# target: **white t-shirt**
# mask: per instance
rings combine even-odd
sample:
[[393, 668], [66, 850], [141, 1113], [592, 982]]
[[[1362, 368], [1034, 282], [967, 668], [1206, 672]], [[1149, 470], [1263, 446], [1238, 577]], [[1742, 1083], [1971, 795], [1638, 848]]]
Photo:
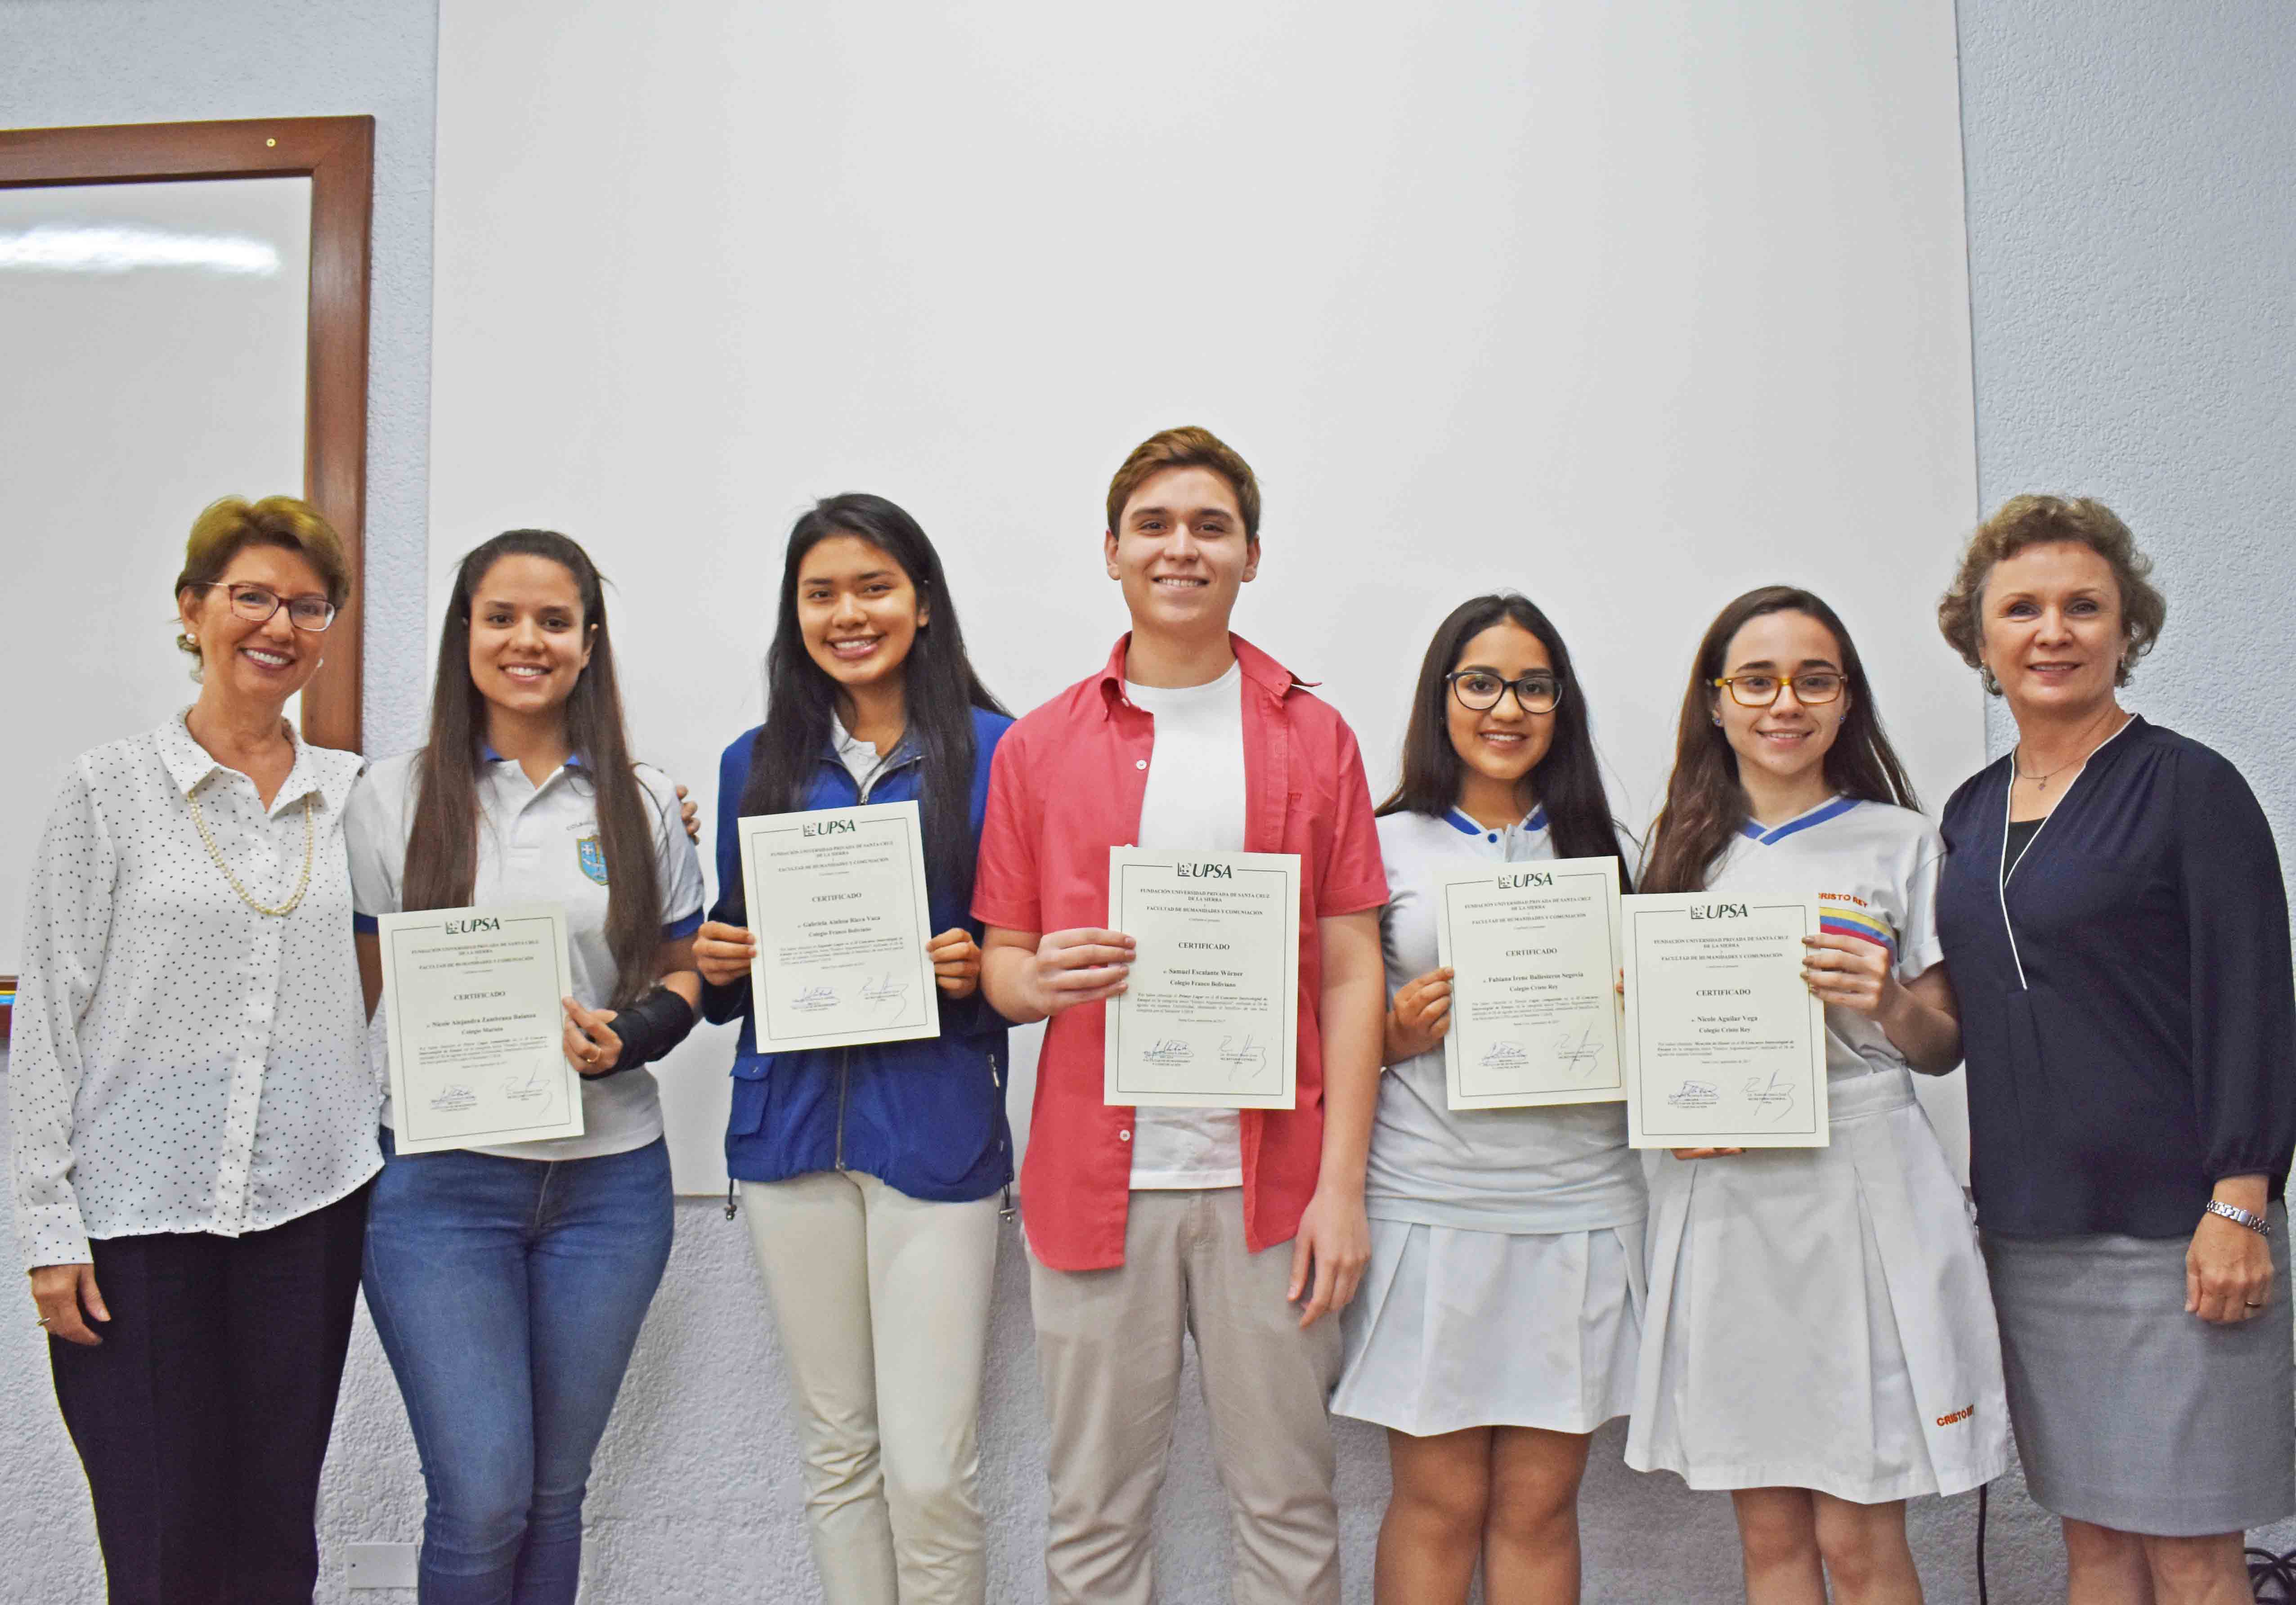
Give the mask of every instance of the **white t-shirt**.
[[[488, 759], [479, 764], [478, 790], [481, 811], [473, 904], [546, 902], [562, 904], [567, 914], [573, 996], [586, 1008], [603, 1008], [612, 995], [618, 973], [604, 929], [610, 897], [590, 776], [572, 763], [534, 787], [515, 760]], [[402, 910], [403, 873], [417, 782], [415, 752], [372, 766], [352, 795], [345, 823], [355, 914], [368, 920]], [[557, 1160], [603, 1156], [641, 1148], [663, 1134], [658, 1094], [652, 1066], [582, 1080], [585, 1131], [580, 1136], [480, 1148], [479, 1152], [512, 1158]], [[657, 875], [662, 896], [665, 940], [690, 934], [700, 925], [703, 887], [694, 847], [685, 833], [673, 782], [660, 771], [641, 763], [633, 766], [653, 812]], [[378, 1006], [369, 1026], [370, 1060], [377, 1078], [388, 1088], [387, 1011]], [[381, 1123], [394, 1124], [386, 1095]]]
[[[1708, 878], [1708, 890], [1816, 892], [1821, 897], [1823, 930], [1866, 938], [1888, 948], [1899, 982], [1912, 981], [1944, 957], [1935, 917], [1936, 892], [1945, 849], [1938, 831], [1921, 813], [1885, 804], [1837, 797], [1789, 821], [1767, 828], [1750, 822], [1725, 851]], [[1831, 1005], [1825, 1011], [1829, 1075], [1839, 1077], [1906, 1066], [1904, 1055], [1870, 1017]]]
[[[1126, 683], [1125, 695], [1154, 720], [1153, 744], [1136, 843], [1143, 848], [1183, 848], [1218, 852], [1241, 851], [1244, 848], [1247, 798], [1242, 739], [1242, 684], [1240, 665], [1234, 665], [1218, 681], [1193, 687], [1157, 688]], [[1136, 1110], [1130, 1183], [1132, 1189], [1210, 1189], [1242, 1185], [1240, 1121], [1234, 1110], [1144, 1108]]]

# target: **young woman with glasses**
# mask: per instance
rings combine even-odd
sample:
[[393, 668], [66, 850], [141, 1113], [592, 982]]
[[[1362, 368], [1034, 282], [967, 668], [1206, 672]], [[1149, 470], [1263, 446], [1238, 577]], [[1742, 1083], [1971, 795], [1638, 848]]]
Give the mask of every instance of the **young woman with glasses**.
[[1500, 594], [1464, 602], [1439, 626], [1422, 666], [1406, 740], [1401, 785], [1379, 810], [1378, 831], [1390, 897], [1381, 918], [1390, 1005], [1365, 1194], [1373, 1241], [1362, 1292], [1344, 1314], [1345, 1366], [1332, 1408], [1388, 1428], [1393, 1490], [1379, 1540], [1375, 1592], [1382, 1601], [1465, 1601], [1480, 1560], [1492, 1605], [1575, 1598], [1579, 1576], [1576, 1499], [1593, 1429], [1628, 1409], [1640, 1330], [1644, 1196], [1640, 1164], [1628, 1148], [1621, 1103], [1458, 1111], [1449, 1109], [1442, 1042], [1449, 1023], [1451, 971], [1439, 967], [1432, 872], [1480, 858], [1499, 863], [1595, 856], [1623, 858], [1598, 770], [1584, 700], [1562, 638], [1540, 610], [1521, 596]]
[[1960, 1032], [1935, 922], [1942, 847], [1891, 751], [1854, 643], [1834, 611], [1809, 592], [1773, 585], [1739, 596], [1707, 630], [1681, 709], [1674, 770], [1642, 879], [1644, 891], [1819, 892], [1822, 932], [1808, 939], [1804, 979], [1825, 1006], [1830, 1145], [1809, 1150], [1673, 1150], [1652, 1172], [1650, 1292], [1626, 1460], [1734, 1494], [1751, 1605], [1824, 1605], [1828, 1574], [1839, 1601], [1917, 1601], [1922, 1593], [1904, 1532], [1904, 1499], [1966, 1491], [2006, 1468], [2007, 1436], [1998, 1340], [1983, 1267], [1960, 1188], [1914, 1093], [1910, 1072], [1949, 1072], [1960, 1060]]

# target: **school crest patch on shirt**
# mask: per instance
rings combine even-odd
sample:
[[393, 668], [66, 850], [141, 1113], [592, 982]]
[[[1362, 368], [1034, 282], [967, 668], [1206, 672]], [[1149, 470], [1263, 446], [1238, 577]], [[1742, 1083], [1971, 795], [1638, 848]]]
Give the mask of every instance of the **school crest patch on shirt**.
[[608, 871], [600, 839], [594, 835], [579, 839], [576, 843], [579, 865], [583, 872], [596, 883], [605, 886], [609, 881]]

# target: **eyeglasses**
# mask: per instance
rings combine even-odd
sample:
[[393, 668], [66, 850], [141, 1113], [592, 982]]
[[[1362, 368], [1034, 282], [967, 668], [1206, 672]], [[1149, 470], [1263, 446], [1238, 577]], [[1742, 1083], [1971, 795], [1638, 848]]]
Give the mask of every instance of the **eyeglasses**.
[[1477, 669], [1453, 671], [1445, 676], [1458, 703], [1470, 710], [1480, 712], [1494, 708], [1504, 695], [1511, 689], [1522, 713], [1534, 715], [1550, 713], [1559, 705], [1562, 691], [1561, 682], [1550, 675], [1530, 675], [1511, 682], [1494, 673]]
[[205, 582], [187, 588], [204, 590], [224, 585], [227, 590], [230, 605], [236, 616], [255, 623], [266, 622], [284, 605], [292, 627], [313, 634], [327, 630], [338, 614], [335, 605], [324, 596], [309, 595], [283, 598], [263, 585], [241, 582]]
[[1782, 690], [1791, 688], [1798, 701], [1805, 706], [1824, 705], [1840, 698], [1845, 677], [1837, 671], [1817, 671], [1798, 676], [1756, 674], [1715, 678], [1709, 684], [1727, 690], [1734, 701], [1746, 708], [1766, 708], [1774, 704]]

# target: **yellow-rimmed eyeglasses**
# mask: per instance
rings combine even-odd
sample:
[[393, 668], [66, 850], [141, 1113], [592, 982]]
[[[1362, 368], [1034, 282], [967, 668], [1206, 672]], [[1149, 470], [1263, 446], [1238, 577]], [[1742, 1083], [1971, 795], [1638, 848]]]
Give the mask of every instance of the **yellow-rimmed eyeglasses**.
[[1496, 673], [1476, 669], [1454, 671], [1446, 676], [1459, 704], [1473, 711], [1487, 711], [1496, 707], [1504, 694], [1511, 689], [1522, 712], [1534, 715], [1552, 712], [1559, 704], [1562, 688], [1559, 680], [1551, 675], [1533, 674], [1510, 682]]
[[284, 599], [266, 587], [245, 582], [207, 582], [188, 587], [203, 590], [225, 585], [233, 611], [242, 618], [258, 623], [268, 621], [283, 605], [291, 625], [297, 629], [315, 634], [327, 630], [338, 613], [334, 604], [324, 596], [310, 594]]
[[1800, 703], [1806, 706], [1824, 705], [1840, 698], [1845, 679], [1840, 672], [1827, 670], [1792, 676], [1754, 674], [1714, 678], [1709, 684], [1727, 690], [1734, 701], [1746, 708], [1766, 708], [1774, 704], [1782, 691], [1790, 688]]

